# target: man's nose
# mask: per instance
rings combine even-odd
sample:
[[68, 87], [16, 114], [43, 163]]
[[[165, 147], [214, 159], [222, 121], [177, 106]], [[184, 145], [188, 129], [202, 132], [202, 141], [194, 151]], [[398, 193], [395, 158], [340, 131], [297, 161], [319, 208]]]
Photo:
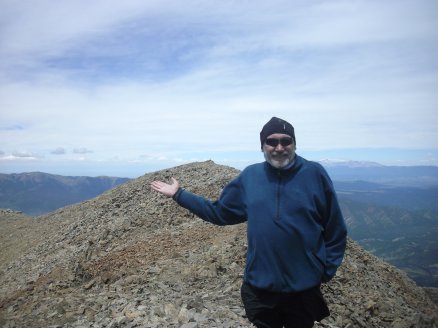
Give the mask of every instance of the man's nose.
[[275, 148], [276, 151], [284, 151], [284, 146], [280, 145], [282, 144], [280, 142]]

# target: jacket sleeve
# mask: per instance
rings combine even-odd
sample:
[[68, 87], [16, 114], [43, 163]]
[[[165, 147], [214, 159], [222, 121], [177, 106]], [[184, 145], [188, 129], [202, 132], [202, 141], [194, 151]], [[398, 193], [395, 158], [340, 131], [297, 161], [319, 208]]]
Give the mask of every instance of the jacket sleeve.
[[213, 202], [203, 197], [182, 189], [176, 194], [175, 199], [179, 205], [187, 209], [202, 219], [217, 225], [229, 225], [241, 223], [246, 221], [246, 214], [244, 202], [242, 200], [243, 195], [242, 195], [239, 177], [237, 177], [224, 188], [219, 199]]
[[345, 222], [342, 214], [332, 182], [325, 172], [326, 184], [326, 202], [327, 206], [326, 211], [326, 217], [324, 221], [324, 232], [323, 232], [326, 251], [326, 261], [325, 270], [323, 278], [323, 282], [327, 282], [334, 277], [337, 269], [341, 264], [343, 259], [346, 247], [347, 237], [347, 231]]

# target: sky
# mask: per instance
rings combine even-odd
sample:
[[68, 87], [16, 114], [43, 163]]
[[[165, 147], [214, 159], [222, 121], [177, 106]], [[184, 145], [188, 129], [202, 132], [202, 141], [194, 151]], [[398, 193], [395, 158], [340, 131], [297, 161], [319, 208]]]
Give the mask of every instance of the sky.
[[0, 174], [38, 171], [67, 175], [106, 175], [136, 177], [146, 173], [195, 161], [211, 160], [240, 169], [252, 163], [263, 161], [259, 138], [260, 129], [273, 115], [289, 121], [295, 128], [298, 154], [311, 160], [366, 161], [390, 165], [438, 165], [438, 2], [434, 0], [337, 0], [327, 1], [305, 0], [225, 0], [221, 1], [113, 0], [40, 0], [28, 1], [0, 0]]

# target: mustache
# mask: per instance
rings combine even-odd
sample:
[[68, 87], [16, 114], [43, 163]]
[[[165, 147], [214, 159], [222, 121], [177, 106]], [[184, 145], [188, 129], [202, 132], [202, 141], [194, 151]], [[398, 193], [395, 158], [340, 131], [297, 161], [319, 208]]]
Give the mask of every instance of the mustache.
[[287, 156], [291, 154], [287, 151], [282, 151], [284, 152], [272, 152], [271, 155], [274, 156]]

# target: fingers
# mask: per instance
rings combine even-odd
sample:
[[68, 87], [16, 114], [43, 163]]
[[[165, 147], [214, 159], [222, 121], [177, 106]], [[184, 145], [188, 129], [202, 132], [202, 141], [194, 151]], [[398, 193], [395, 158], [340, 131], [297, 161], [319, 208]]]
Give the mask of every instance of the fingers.
[[176, 179], [172, 177], [172, 183], [170, 184], [164, 183], [166, 182], [158, 181], [153, 181], [151, 184], [152, 187], [159, 188], [163, 188], [163, 187], [172, 185], [172, 186], [176, 184], [177, 185], [179, 184], [177, 180]]
[[162, 188], [163, 183], [159, 181], [154, 181], [151, 183], [151, 187], [155, 190]]
[[163, 192], [164, 188], [165, 190], [165, 184], [163, 182], [157, 181], [155, 181], [151, 183], [151, 188], [155, 191], [159, 192]]

